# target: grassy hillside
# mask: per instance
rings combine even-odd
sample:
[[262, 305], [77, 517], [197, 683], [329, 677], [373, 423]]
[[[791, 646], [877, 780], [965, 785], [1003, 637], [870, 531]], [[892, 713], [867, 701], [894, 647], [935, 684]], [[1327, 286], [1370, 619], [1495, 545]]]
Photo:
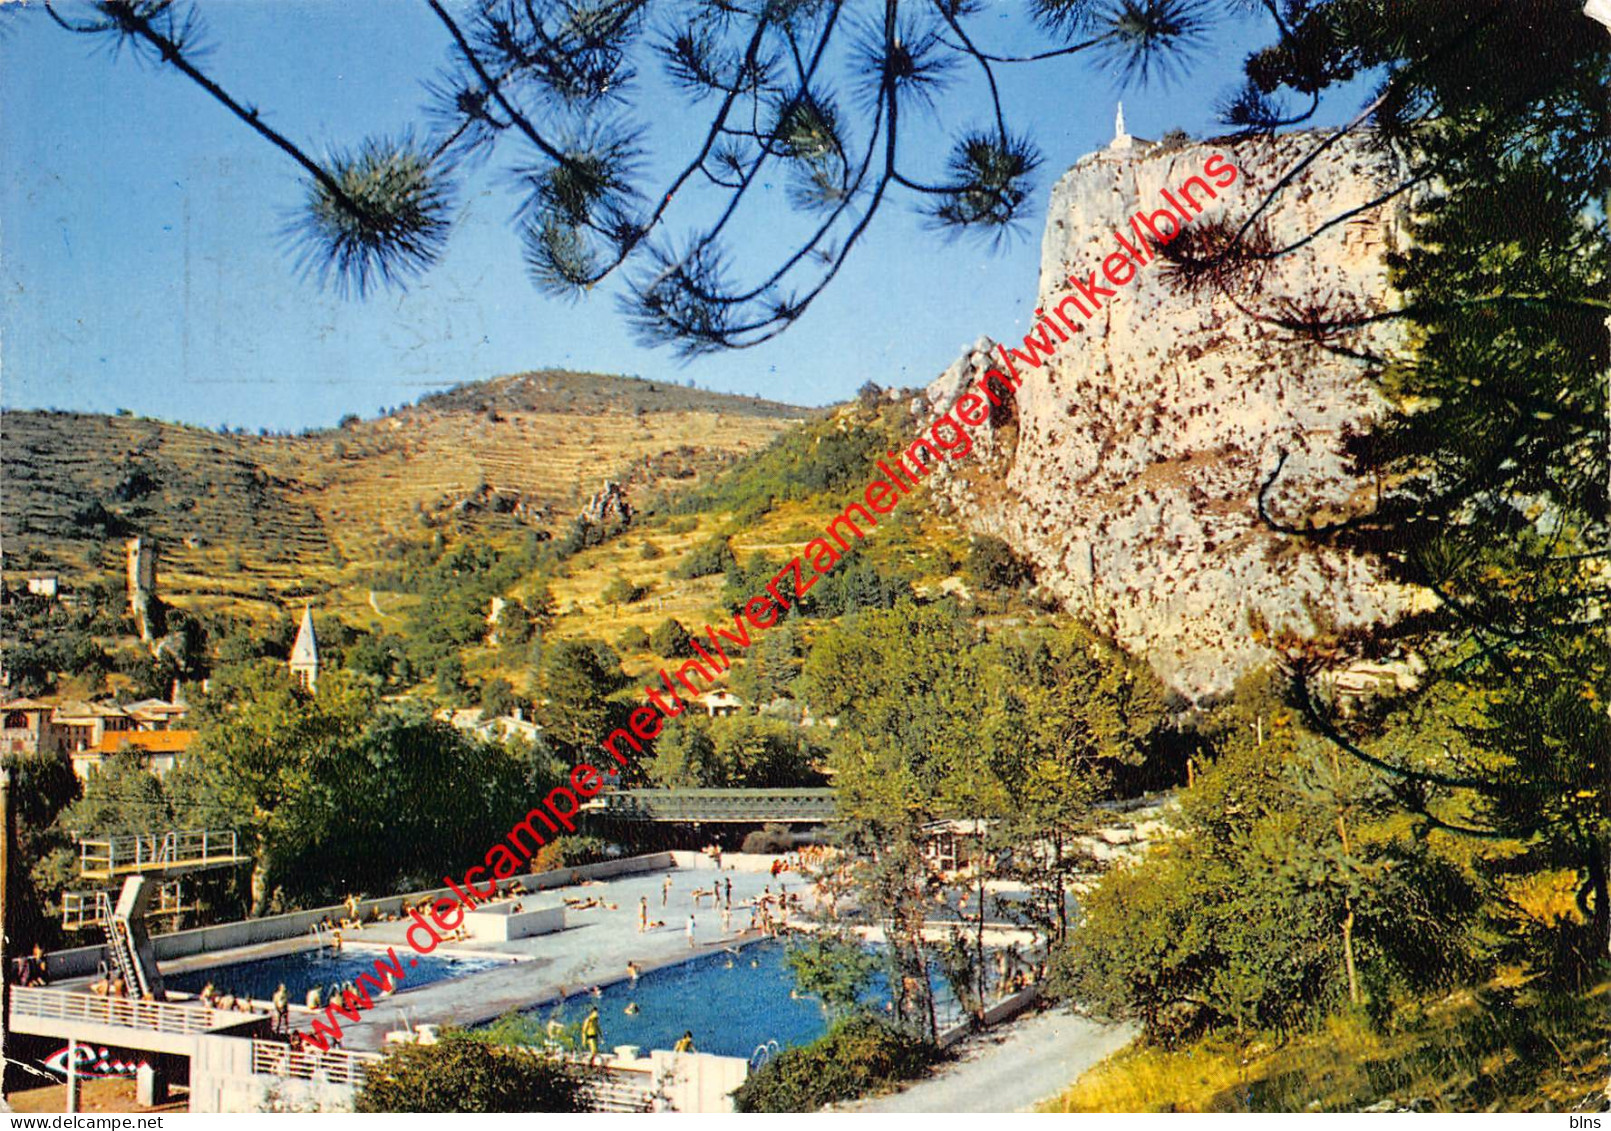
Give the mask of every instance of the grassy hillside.
[[1591, 1111], [1611, 1069], [1611, 1053], [1605, 1038], [1611, 1015], [1611, 982], [1579, 994], [1500, 984], [1451, 994], [1401, 1018], [1384, 1034], [1358, 1021], [1332, 1017], [1322, 1030], [1282, 1041], [1258, 1034], [1239, 1042], [1222, 1034], [1172, 1050], [1134, 1044], [1098, 1065], [1043, 1110], [1055, 1112], [1238, 1111], [1354, 1111], [1379, 1105], [1383, 1110], [1536, 1112]]
[[[550, 638], [595, 637], [615, 645], [629, 627], [649, 632], [669, 616], [697, 633], [707, 622], [732, 619], [722, 600], [725, 578], [721, 572], [694, 578], [676, 576], [692, 550], [715, 539], [726, 541], [739, 562], [747, 565], [762, 555], [779, 564], [798, 554], [877, 472], [868, 453], [888, 446], [867, 439], [896, 433], [902, 422], [850, 407], [781, 434], [765, 449], [738, 461], [693, 489], [651, 499], [652, 513], [643, 515], [631, 528], [603, 544], [579, 551], [551, 576], [526, 578], [511, 594], [526, 598], [539, 583], [546, 585], [556, 608]], [[902, 578], [920, 592], [965, 590], [956, 574], [969, 545], [966, 531], [930, 507], [928, 493], [921, 490], [870, 534], [859, 553], [882, 573]], [[464, 659], [472, 679], [506, 677], [519, 689], [529, 689], [529, 671], [524, 650], [481, 647], [468, 650]], [[632, 675], [650, 673], [666, 661], [650, 653], [622, 648], [622, 661]], [[628, 603], [611, 600], [605, 591], [619, 578], [631, 583], [643, 595]], [[408, 609], [412, 599], [403, 593], [378, 597], [386, 612]]]
[[[370, 421], [347, 420], [341, 428], [289, 436], [226, 434], [144, 419], [67, 413], [9, 412], [4, 415], [0, 478], [6, 485], [0, 524], [8, 548], [7, 573], [46, 568], [74, 577], [116, 569], [123, 538], [140, 532], [162, 543], [162, 595], [184, 605], [263, 612], [271, 603], [330, 592], [353, 579], [348, 566], [384, 559], [389, 540], [417, 538], [429, 528], [492, 533], [548, 532], [563, 524], [605, 477], [625, 481], [639, 497], [648, 488], [673, 489], [699, 481], [812, 413], [789, 405], [619, 377], [546, 370], [457, 387]], [[360, 589], [334, 601], [365, 607], [368, 594]]]

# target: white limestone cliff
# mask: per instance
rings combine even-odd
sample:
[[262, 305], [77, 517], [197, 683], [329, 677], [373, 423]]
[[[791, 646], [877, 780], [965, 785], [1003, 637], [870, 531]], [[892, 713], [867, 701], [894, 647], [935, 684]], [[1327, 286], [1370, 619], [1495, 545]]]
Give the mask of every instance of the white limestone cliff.
[[[976, 454], [930, 480], [975, 530], [999, 534], [1036, 562], [1042, 582], [1078, 613], [1149, 659], [1166, 682], [1194, 702], [1227, 691], [1240, 673], [1268, 656], [1250, 622], [1305, 632], [1328, 620], [1345, 626], [1391, 616], [1409, 599], [1363, 560], [1276, 532], [1259, 518], [1257, 494], [1285, 452], [1285, 463], [1267, 495], [1271, 513], [1289, 523], [1340, 517], [1371, 499], [1373, 487], [1350, 476], [1340, 452], [1344, 429], [1363, 427], [1381, 408], [1357, 360], [1253, 316], [1219, 292], [1187, 289], [1155, 258], [1039, 370], [1027, 371], [1010, 421], [1004, 411], [976, 431]], [[1050, 307], [1070, 291], [1064, 277], [1096, 270], [1117, 247], [1113, 235], [1139, 210], [1163, 207], [1159, 193], [1199, 173], [1210, 154], [1224, 153], [1242, 174], [1193, 223], [1198, 228], [1220, 217], [1237, 226], [1321, 136], [1304, 132], [1273, 139], [1168, 146], [1136, 140], [1083, 158], [1052, 189], [1036, 306]], [[1250, 311], [1275, 315], [1320, 306], [1366, 314], [1392, 306], [1384, 255], [1398, 235], [1391, 205], [1363, 210], [1268, 265], [1261, 293], [1237, 296]], [[1381, 160], [1362, 138], [1335, 145], [1281, 193], [1265, 214], [1265, 235], [1282, 248], [1381, 193]], [[950, 406], [963, 385], [999, 362], [983, 339], [913, 404], [921, 419]], [[1331, 342], [1350, 349], [1379, 351], [1393, 341], [1394, 330], [1378, 327]]]

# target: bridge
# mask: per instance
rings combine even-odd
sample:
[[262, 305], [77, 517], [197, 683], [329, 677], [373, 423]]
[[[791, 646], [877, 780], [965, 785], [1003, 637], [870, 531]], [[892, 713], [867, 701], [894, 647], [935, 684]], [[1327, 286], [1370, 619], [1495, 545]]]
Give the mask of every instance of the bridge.
[[839, 820], [832, 788], [781, 788], [777, 789], [631, 789], [610, 791], [589, 801], [586, 810], [617, 820], [690, 823], [817, 823]]

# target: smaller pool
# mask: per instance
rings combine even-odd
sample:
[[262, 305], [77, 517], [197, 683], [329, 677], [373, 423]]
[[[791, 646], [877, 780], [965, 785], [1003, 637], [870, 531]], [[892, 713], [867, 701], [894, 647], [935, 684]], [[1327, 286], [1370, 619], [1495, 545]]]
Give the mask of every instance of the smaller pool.
[[[283, 982], [294, 1002], [300, 1004], [315, 985], [328, 992], [330, 985], [357, 979], [358, 974], [374, 975], [376, 960], [386, 958], [386, 951], [351, 946], [336, 954], [317, 948], [245, 962], [163, 975], [167, 987], [197, 993], [210, 982], [219, 992], [261, 1000], [269, 1000]], [[405, 971], [405, 989], [484, 971], [504, 964], [503, 960], [416, 955], [405, 946], [400, 955]], [[402, 957], [403, 953], [418, 963], [412, 967]]]

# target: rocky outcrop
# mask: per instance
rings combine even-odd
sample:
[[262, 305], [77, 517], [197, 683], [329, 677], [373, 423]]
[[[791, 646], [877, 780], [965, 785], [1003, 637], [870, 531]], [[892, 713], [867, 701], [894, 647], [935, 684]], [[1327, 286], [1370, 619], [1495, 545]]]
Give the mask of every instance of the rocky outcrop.
[[630, 524], [634, 512], [622, 485], [612, 480], [605, 480], [601, 489], [592, 496], [578, 516], [581, 521], [594, 525], [604, 525], [614, 519], [624, 525]]
[[[1119, 642], [1148, 656], [1164, 680], [1193, 701], [1226, 691], [1242, 671], [1268, 656], [1252, 624], [1307, 632], [1324, 623], [1357, 624], [1393, 615], [1409, 596], [1384, 582], [1371, 563], [1274, 530], [1257, 512], [1261, 485], [1272, 517], [1293, 525], [1344, 515], [1370, 501], [1374, 486], [1351, 477], [1340, 452], [1344, 433], [1365, 425], [1381, 410], [1358, 355], [1389, 347], [1394, 331], [1382, 326], [1323, 339], [1271, 324], [1270, 315], [1303, 322], [1315, 311], [1356, 315], [1381, 311], [1392, 303], [1384, 256], [1397, 237], [1396, 205], [1361, 208], [1381, 192], [1381, 160], [1363, 140], [1335, 145], [1276, 197], [1252, 233], [1254, 243], [1280, 250], [1358, 208], [1310, 241], [1239, 275], [1232, 294], [1189, 284], [1165, 259], [1154, 259], [1042, 367], [1026, 373], [1014, 407], [976, 430], [976, 456], [931, 479], [974, 528], [1001, 535], [1036, 562], [1042, 583]], [[1115, 148], [1082, 159], [1053, 188], [1036, 305], [1049, 310], [1070, 291], [1066, 275], [1098, 269], [1137, 210], [1159, 208], [1160, 193], [1199, 172], [1211, 153], [1226, 154], [1241, 174], [1187, 230], [1205, 232], [1219, 218], [1237, 227], [1319, 138], [1295, 133], [1274, 140]], [[961, 387], [1001, 362], [983, 340], [913, 403], [924, 419], [952, 404]]]

